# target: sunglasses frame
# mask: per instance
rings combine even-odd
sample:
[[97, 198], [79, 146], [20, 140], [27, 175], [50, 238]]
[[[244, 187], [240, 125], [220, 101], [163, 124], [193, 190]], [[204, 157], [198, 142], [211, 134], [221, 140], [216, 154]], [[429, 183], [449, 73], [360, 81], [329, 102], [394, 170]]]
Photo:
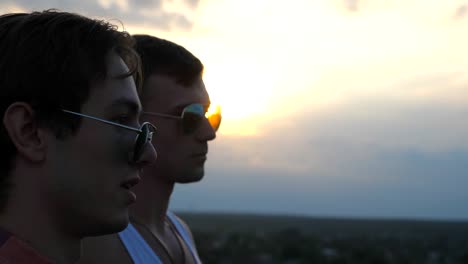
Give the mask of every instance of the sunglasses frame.
[[[162, 117], [166, 118], [179, 119], [183, 120], [184, 116], [184, 115], [189, 107], [194, 105], [201, 106], [205, 109], [205, 105], [197, 103], [193, 103], [195, 104], [190, 104], [185, 107], [184, 108], [181, 115], [180, 116], [167, 114], [154, 112], [149, 112], [143, 111], [142, 114], [143, 114]], [[213, 129], [216, 132], [219, 128], [220, 123], [216, 128], [211, 125], [211, 122], [210, 125]], [[208, 119], [205, 115], [206, 115], [206, 110], [203, 115], [199, 116]], [[189, 134], [193, 132], [192, 130], [192, 132], [188, 132]], [[196, 130], [196, 129], [197, 128], [193, 129]], [[195, 112], [190, 112], [193, 113]], [[185, 132], [185, 127], [184, 130]]]
[[[158, 130], [154, 125], [149, 122], [144, 122], [140, 128], [136, 128], [111, 121], [104, 119], [76, 112], [64, 109], [61, 109], [63, 112], [87, 118], [107, 124], [130, 130], [137, 133], [137, 136], [135, 140], [134, 153], [133, 161], [135, 162], [141, 157], [142, 151], [144, 147], [147, 142], [151, 142], [153, 134]], [[145, 130], [148, 131], [144, 139], [144, 141], [140, 140], [140, 137]], [[149, 127], [153, 129], [153, 131], [150, 131]], [[144, 128], [148, 126], [148, 129]]]

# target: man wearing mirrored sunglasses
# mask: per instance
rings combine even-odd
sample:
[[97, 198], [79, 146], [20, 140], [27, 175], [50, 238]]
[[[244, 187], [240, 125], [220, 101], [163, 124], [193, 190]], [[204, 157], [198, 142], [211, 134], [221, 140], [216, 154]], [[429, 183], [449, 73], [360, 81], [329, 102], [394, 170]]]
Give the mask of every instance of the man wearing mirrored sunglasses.
[[84, 263], [200, 263], [195, 244], [188, 226], [172, 212], [167, 210], [175, 183], [190, 183], [200, 181], [204, 175], [204, 167], [208, 151], [208, 141], [214, 140], [221, 121], [220, 108], [216, 109], [211, 113], [207, 113], [211, 102], [202, 79], [203, 65], [197, 58], [184, 48], [169, 41], [146, 35], [136, 35], [137, 50], [142, 59], [144, 80], [142, 92], [140, 96], [144, 110], [141, 120], [158, 123], [158, 136], [152, 140], [158, 149], [158, 160], [152, 165], [145, 169], [142, 181], [135, 189], [139, 198], [144, 196], [131, 209], [131, 224], [117, 235], [86, 239], [84, 249]]
[[42, 12], [7, 14], [0, 17], [0, 109], [2, 120], [0, 131], [0, 145], [2, 151], [0, 181], [0, 263], [30, 264], [49, 263], [76, 263], [81, 253], [81, 240], [85, 237], [119, 232], [125, 228], [129, 221], [129, 206], [137, 200], [131, 188], [140, 181], [140, 171], [156, 160], [156, 153], [150, 141], [155, 128], [149, 123], [140, 124], [139, 117], [142, 109], [134, 79], [140, 71], [139, 57], [133, 49], [134, 40], [128, 33], [117, 31], [115, 26], [104, 21], [91, 19], [75, 14], [50, 10]]

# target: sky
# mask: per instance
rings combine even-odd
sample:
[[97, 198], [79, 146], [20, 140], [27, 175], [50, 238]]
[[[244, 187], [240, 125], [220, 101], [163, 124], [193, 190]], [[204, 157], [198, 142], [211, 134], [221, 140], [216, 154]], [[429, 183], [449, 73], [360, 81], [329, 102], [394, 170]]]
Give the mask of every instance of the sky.
[[468, 1], [448, 0], [295, 0], [288, 1], [268, 0], [97, 0], [66, 1], [18, 0], [0, 2], [0, 12], [40, 10], [52, 8], [80, 13], [91, 17], [111, 19], [129, 32], [150, 34], [173, 41], [184, 46], [202, 60], [205, 66], [204, 80], [213, 102], [222, 105], [223, 121], [216, 140], [211, 142], [205, 177], [200, 183], [177, 186], [171, 205], [173, 210], [283, 214], [337, 217], [468, 220], [468, 51]]

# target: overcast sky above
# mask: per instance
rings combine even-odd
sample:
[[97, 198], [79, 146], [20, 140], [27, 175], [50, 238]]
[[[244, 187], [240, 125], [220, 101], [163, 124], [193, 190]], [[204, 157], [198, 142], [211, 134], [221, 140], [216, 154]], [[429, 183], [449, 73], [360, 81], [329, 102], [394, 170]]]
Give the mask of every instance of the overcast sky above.
[[468, 219], [468, 110], [468, 68], [467, 1], [369, 0], [294, 1], [241, 0], [157, 1], [93, 0], [71, 1], [21, 0], [17, 1], [0, 1], [0, 11], [4, 12], [53, 8], [121, 21], [129, 32], [153, 34], [182, 44], [202, 60], [206, 67], [205, 80], [213, 101], [223, 105], [224, 119], [216, 140], [211, 143], [206, 176], [201, 183], [177, 187], [172, 208], [180, 210], [259, 212], [336, 216], [451, 219]]

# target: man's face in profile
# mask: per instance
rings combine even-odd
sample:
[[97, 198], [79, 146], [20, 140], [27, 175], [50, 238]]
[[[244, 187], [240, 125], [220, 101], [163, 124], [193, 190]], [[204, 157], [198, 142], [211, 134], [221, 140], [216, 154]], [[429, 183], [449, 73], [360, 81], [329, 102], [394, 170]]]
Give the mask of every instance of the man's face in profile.
[[[128, 206], [135, 201], [125, 184], [129, 181], [138, 182], [141, 163], [154, 161], [156, 153], [143, 154], [140, 163], [131, 160], [136, 134], [132, 131], [86, 118], [82, 118], [80, 126], [75, 134], [63, 140], [55, 140], [53, 144], [48, 151], [51, 179], [48, 197], [57, 206], [61, 213], [66, 215], [61, 224], [79, 232], [87, 232], [83, 235], [96, 235], [120, 231], [125, 228], [129, 220], [128, 215]], [[115, 77], [128, 71], [127, 67], [120, 57], [112, 53], [108, 58], [108, 79], [92, 83], [90, 95], [81, 108], [81, 113], [138, 128], [139, 124], [139, 112], [141, 108], [134, 82], [131, 76], [123, 79]]]
[[[158, 133], [153, 139], [153, 143], [156, 147], [158, 152], [158, 160], [151, 166], [144, 170], [149, 177], [162, 177], [169, 182], [186, 183], [195, 182], [201, 180], [204, 174], [204, 165], [207, 158], [208, 148], [208, 141], [213, 140], [216, 135], [214, 130], [205, 118], [201, 121], [199, 125], [195, 130], [188, 133], [184, 130], [183, 125], [180, 119], [174, 119], [155, 116], [143, 115], [143, 121], [149, 121], [155, 124], [158, 128]], [[210, 100], [204, 84], [201, 78], [191, 85], [185, 86], [178, 83], [172, 78], [160, 75], [151, 75], [146, 81], [144, 85], [145, 94], [144, 103], [145, 101], [144, 111], [180, 116], [184, 108], [189, 105], [197, 103], [206, 106], [206, 110], [210, 104]]]

